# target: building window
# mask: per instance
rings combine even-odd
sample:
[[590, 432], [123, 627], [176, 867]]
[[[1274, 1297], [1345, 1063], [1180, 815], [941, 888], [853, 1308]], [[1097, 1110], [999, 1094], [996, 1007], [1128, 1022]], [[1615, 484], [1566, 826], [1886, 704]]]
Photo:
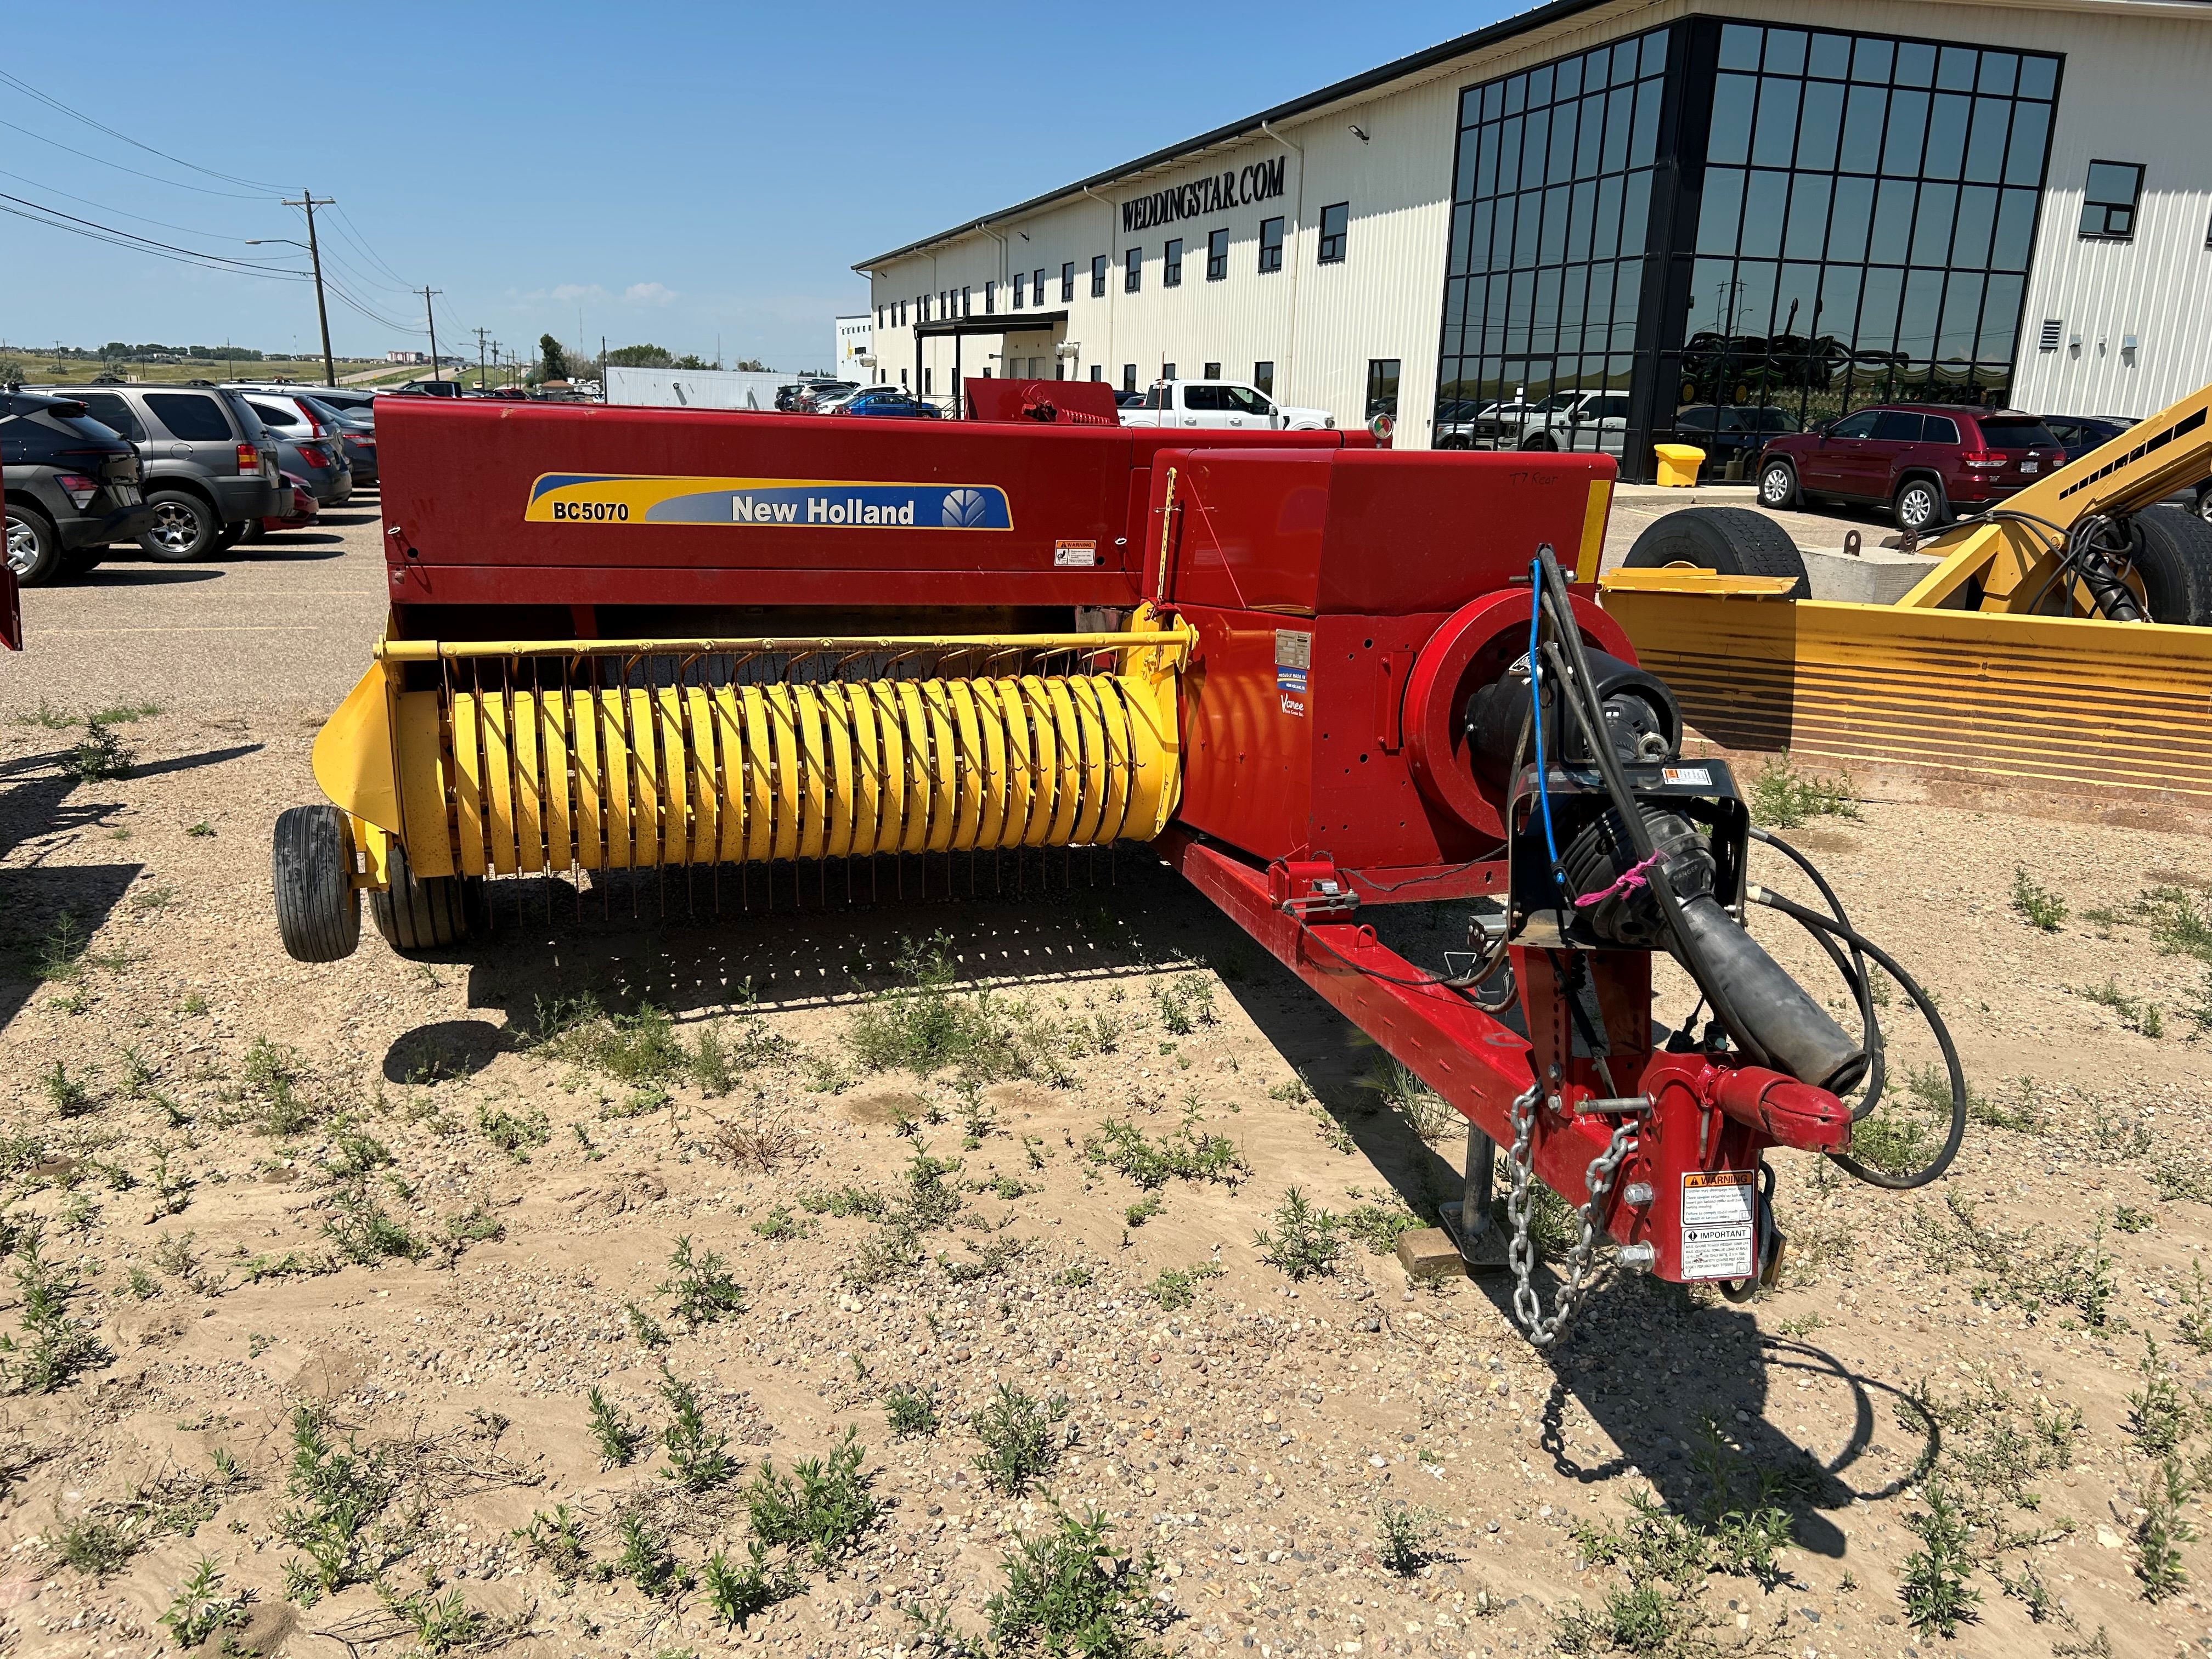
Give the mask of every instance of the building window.
[[884, 317], [884, 308], [878, 306], [875, 309], [875, 325], [879, 331], [885, 326]]
[[1217, 362], [1209, 362], [1203, 364], [1201, 378], [1211, 381], [1221, 379], [1221, 364]]
[[1108, 255], [1094, 256], [1091, 267], [1091, 296], [1094, 298], [1104, 297], [1106, 292]]
[[1273, 392], [1274, 374], [1275, 365], [1272, 361], [1261, 361], [1255, 363], [1253, 376], [1253, 385], [1261, 392], [1272, 396]]
[[1224, 280], [1228, 270], [1229, 233], [1225, 228], [1211, 232], [1208, 238], [1207, 249], [1206, 279], [1210, 282]]
[[1163, 286], [1170, 288], [1181, 286], [1184, 244], [1182, 238], [1168, 240], [1164, 246]]
[[933, 369], [926, 366], [922, 370], [922, 392], [925, 396], [932, 395], [933, 392]]
[[1045, 268], [1038, 268], [1033, 272], [1032, 287], [1035, 304], [1042, 308], [1047, 302], [1047, 273]]
[[1262, 221], [1260, 228], [1258, 270], [1262, 275], [1279, 271], [1282, 267], [1285, 219], [1278, 216]]
[[1401, 360], [1370, 360], [1367, 371], [1367, 390], [1364, 418], [1370, 420], [1380, 415], [1389, 415], [1394, 421], [1398, 415]]
[[972, 288], [964, 284], [960, 291], [959, 315], [965, 318], [972, 315]]
[[902, 368], [899, 372], [899, 384], [904, 387], [908, 383], [908, 371], [905, 368]]
[[2144, 168], [2139, 165], [2093, 160], [2088, 167], [2079, 234], [2084, 238], [2124, 240], [2132, 240]]
[[1164, 381], [1174, 381], [1178, 378], [1176, 364], [1171, 362], [1163, 362], [1161, 378]]
[[1340, 203], [1322, 208], [1319, 220], [1318, 262], [1324, 264], [1342, 262], [1346, 256], [1346, 245], [1348, 221], [1348, 203]]
[[1099, 382], [1103, 380], [1103, 366], [1095, 364], [1090, 367], [1089, 374], [1089, 380], [1093, 382]]
[[1054, 380], [1065, 380], [1066, 364], [1064, 360], [1055, 357], [1054, 364]]
[[1075, 296], [1076, 265], [1072, 261], [1064, 263], [1061, 268], [1060, 299], [1063, 304], [1071, 302]]
[[996, 281], [987, 281], [984, 285], [985, 311], [986, 315], [994, 314], [995, 311]]
[[1132, 246], [1125, 251], [1125, 264], [1124, 293], [1136, 293], [1141, 289], [1142, 251], [1140, 246]]
[[1025, 283], [1024, 273], [1017, 272], [1012, 280], [1012, 308], [1018, 311], [1023, 308]]
[[1122, 391], [1133, 392], [1137, 390], [1137, 367], [1133, 362], [1124, 365], [1122, 381]]

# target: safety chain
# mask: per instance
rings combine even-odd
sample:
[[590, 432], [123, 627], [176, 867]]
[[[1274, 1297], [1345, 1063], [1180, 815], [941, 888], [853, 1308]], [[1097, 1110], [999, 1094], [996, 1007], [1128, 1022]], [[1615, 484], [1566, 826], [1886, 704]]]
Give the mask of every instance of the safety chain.
[[1529, 1183], [1533, 1174], [1533, 1133], [1540, 1088], [1534, 1085], [1514, 1101], [1510, 1114], [1515, 1135], [1510, 1160], [1512, 1179], [1507, 1208], [1511, 1229], [1509, 1258], [1516, 1281], [1513, 1297], [1515, 1311], [1534, 1346], [1547, 1348], [1563, 1334], [1577, 1309], [1595, 1250], [1605, 1200], [1619, 1168], [1636, 1146], [1636, 1120], [1624, 1117], [1614, 1129], [1607, 1149], [1589, 1163], [1584, 1177], [1589, 1196], [1579, 1212], [1581, 1224], [1578, 1239], [1569, 1253], [1565, 1282], [1547, 1318], [1530, 1278], [1534, 1255], [1530, 1237]]

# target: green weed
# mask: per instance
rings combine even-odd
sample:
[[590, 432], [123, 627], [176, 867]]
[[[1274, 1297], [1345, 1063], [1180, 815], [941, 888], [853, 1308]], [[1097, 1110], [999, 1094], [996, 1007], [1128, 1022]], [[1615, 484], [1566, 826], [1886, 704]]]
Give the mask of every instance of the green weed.
[[1013, 1385], [1001, 1382], [990, 1402], [973, 1415], [972, 1425], [985, 1449], [973, 1462], [994, 1489], [1011, 1497], [1024, 1494], [1057, 1464], [1059, 1451], [1057, 1424], [1066, 1415], [1067, 1401], [1058, 1394], [1042, 1400]]
[[529, 1162], [528, 1149], [544, 1146], [550, 1139], [550, 1122], [544, 1110], [533, 1108], [523, 1114], [480, 1103], [477, 1109], [477, 1122], [480, 1133], [491, 1143], [519, 1163]]
[[1097, 1135], [1085, 1139], [1084, 1152], [1094, 1164], [1113, 1169], [1148, 1190], [1164, 1187], [1171, 1179], [1221, 1182], [1233, 1188], [1250, 1170], [1232, 1143], [1221, 1136], [1199, 1133], [1194, 1123], [1187, 1121], [1176, 1132], [1153, 1139], [1128, 1121], [1107, 1119]]
[[933, 1391], [927, 1388], [916, 1389], [901, 1387], [891, 1389], [884, 1398], [890, 1431], [901, 1437], [934, 1435], [941, 1425]]
[[1908, 1620], [1924, 1636], [1931, 1632], [1954, 1638], [1960, 1623], [1976, 1621], [1980, 1594], [1966, 1582], [1973, 1565], [1966, 1551], [1972, 1528], [1960, 1513], [1943, 1482], [1931, 1479], [1923, 1486], [1927, 1509], [1907, 1518], [1904, 1524], [1922, 1540], [1923, 1548], [1907, 1557], [1899, 1589]]
[[1312, 1205], [1297, 1188], [1291, 1188], [1273, 1218], [1274, 1228], [1255, 1230], [1254, 1243], [1262, 1259], [1298, 1281], [1333, 1271], [1343, 1251], [1340, 1218]]
[[1424, 1140], [1437, 1139], [1463, 1121], [1459, 1113], [1410, 1070], [1395, 1059], [1386, 1055], [1357, 1083], [1358, 1087], [1380, 1096], [1383, 1103], [1399, 1115]]
[[1797, 829], [1814, 817], [1836, 816], [1855, 819], [1861, 816], [1848, 775], [1832, 780], [1814, 777], [1797, 772], [1785, 750], [1769, 760], [1752, 781], [1749, 801], [1754, 820], [1776, 829]]
[[695, 1389], [663, 1368], [660, 1390], [672, 1412], [672, 1421], [662, 1435], [669, 1462], [665, 1477], [678, 1480], [688, 1492], [702, 1492], [726, 1484], [737, 1473], [738, 1462], [727, 1451], [727, 1437], [708, 1428]]
[[211, 1557], [203, 1556], [176, 1593], [158, 1621], [169, 1631], [173, 1640], [180, 1649], [198, 1650], [216, 1636], [245, 1626], [251, 1591], [242, 1590], [227, 1595], [221, 1593], [224, 1577]]
[[766, 1546], [756, 1539], [748, 1546], [748, 1559], [743, 1566], [733, 1566], [725, 1554], [718, 1551], [702, 1565], [702, 1581], [711, 1611], [727, 1626], [741, 1626], [779, 1601], [799, 1593], [805, 1583], [787, 1563], [772, 1570], [768, 1564]]
[[1221, 1276], [1224, 1270], [1217, 1262], [1198, 1263], [1187, 1269], [1165, 1269], [1146, 1288], [1146, 1293], [1165, 1310], [1173, 1311], [1190, 1307], [1195, 1300], [1197, 1286], [1203, 1281]]
[[1014, 1545], [1000, 1563], [1005, 1585], [986, 1604], [994, 1650], [1005, 1654], [1082, 1655], [1086, 1659], [1136, 1659], [1148, 1650], [1146, 1638], [1163, 1623], [1163, 1613], [1147, 1601], [1147, 1591], [1158, 1565], [1149, 1551], [1139, 1556], [1118, 1556], [1111, 1546], [1111, 1532], [1104, 1516], [1093, 1509], [1079, 1518], [1061, 1511], [1053, 1528], [1033, 1536], [1017, 1532]]
[[2023, 866], [2016, 866], [2011, 902], [2012, 909], [2031, 926], [2045, 932], [2058, 932], [2069, 915], [2067, 903], [2029, 876]]
[[744, 1310], [744, 1290], [729, 1272], [726, 1259], [709, 1250], [695, 1254], [689, 1235], [678, 1237], [669, 1263], [674, 1273], [657, 1287], [657, 1294], [673, 1297], [675, 1316], [695, 1329]]
[[627, 1419], [606, 1398], [596, 1384], [587, 1389], [590, 1429], [605, 1468], [629, 1466], [647, 1435], [645, 1428]]
[[869, 1492], [870, 1480], [862, 1469], [866, 1451], [857, 1440], [857, 1429], [850, 1425], [827, 1458], [797, 1459], [789, 1476], [776, 1472], [770, 1457], [764, 1457], [744, 1495], [756, 1537], [770, 1547], [806, 1547], [816, 1566], [824, 1566], [848, 1553], [878, 1515], [880, 1506]]
[[557, 1505], [552, 1512], [535, 1511], [528, 1525], [512, 1533], [532, 1560], [547, 1567], [562, 1584], [573, 1583], [590, 1565], [580, 1522], [564, 1504]]

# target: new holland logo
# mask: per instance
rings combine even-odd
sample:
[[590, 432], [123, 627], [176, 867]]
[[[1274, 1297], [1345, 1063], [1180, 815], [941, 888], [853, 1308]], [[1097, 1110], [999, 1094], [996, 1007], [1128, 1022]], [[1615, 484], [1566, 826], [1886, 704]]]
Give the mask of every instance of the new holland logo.
[[995, 486], [760, 478], [611, 475], [545, 474], [534, 480], [524, 517], [527, 522], [622, 526], [635, 524], [718, 525], [778, 528], [876, 528], [1003, 532], [1013, 529], [1006, 492]]

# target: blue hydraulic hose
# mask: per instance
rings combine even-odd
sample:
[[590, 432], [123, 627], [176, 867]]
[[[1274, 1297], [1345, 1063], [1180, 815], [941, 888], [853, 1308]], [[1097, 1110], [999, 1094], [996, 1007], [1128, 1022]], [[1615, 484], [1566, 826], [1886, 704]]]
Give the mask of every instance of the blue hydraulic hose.
[[1532, 714], [1539, 792], [1540, 811], [1555, 883], [1564, 890], [1566, 884], [1560, 864], [1549, 804], [1543, 728], [1539, 645], [1543, 580], [1540, 557], [1531, 561], [1532, 606], [1528, 640], [1528, 661], [1532, 697]]

